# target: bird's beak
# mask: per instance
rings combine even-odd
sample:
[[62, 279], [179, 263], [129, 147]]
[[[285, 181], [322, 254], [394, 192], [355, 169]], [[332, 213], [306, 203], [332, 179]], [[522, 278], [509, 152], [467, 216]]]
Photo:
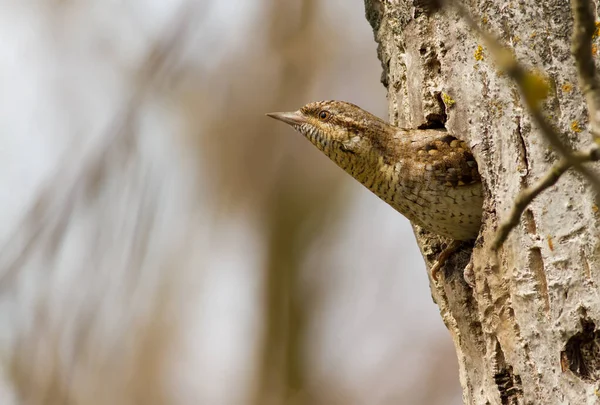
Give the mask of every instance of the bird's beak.
[[266, 115], [272, 118], [276, 119], [293, 126], [297, 125], [301, 125], [307, 122], [305, 118], [300, 112], [277, 112], [275, 113], [267, 113]]

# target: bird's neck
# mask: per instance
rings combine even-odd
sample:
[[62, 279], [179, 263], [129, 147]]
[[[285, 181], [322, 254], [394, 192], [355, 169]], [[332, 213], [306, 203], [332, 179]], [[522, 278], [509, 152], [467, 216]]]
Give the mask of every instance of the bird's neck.
[[390, 161], [380, 153], [377, 149], [373, 148], [368, 154], [355, 154], [333, 150], [330, 151], [324, 150], [325, 154], [341, 168], [365, 186], [374, 191], [376, 187], [383, 183], [393, 182], [394, 174], [399, 172], [403, 162], [395, 161]]

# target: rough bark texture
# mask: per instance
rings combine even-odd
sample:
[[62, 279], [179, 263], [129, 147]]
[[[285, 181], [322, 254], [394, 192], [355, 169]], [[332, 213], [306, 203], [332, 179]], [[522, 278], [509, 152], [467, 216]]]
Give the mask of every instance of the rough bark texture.
[[[485, 45], [452, 8], [430, 13], [419, 1], [365, 0], [366, 16], [373, 28], [383, 69], [382, 81], [388, 90], [390, 122], [406, 127], [443, 126], [452, 134], [468, 142], [476, 155], [486, 191], [483, 227], [471, 255], [469, 248], [456, 255], [439, 284], [431, 283], [432, 296], [455, 343], [465, 404], [594, 404], [599, 402], [600, 366], [600, 299], [597, 279], [600, 273], [599, 214], [589, 187], [581, 177], [571, 171], [533, 202], [496, 257], [489, 250], [498, 223], [506, 217], [518, 192], [544, 175], [556, 158], [529, 117], [520, 94], [508, 77], [497, 70]], [[564, 136], [564, 140], [576, 149], [590, 145], [584, 99], [577, 87], [575, 64], [570, 52], [572, 18], [569, 3], [564, 0], [506, 2], [498, 0], [484, 0], [464, 3], [476, 22], [512, 48], [522, 64], [546, 74], [552, 89], [543, 109]], [[416, 228], [419, 244], [429, 265], [439, 251], [442, 241]], [[462, 270], [471, 259], [474, 266], [474, 289], [464, 281]]]

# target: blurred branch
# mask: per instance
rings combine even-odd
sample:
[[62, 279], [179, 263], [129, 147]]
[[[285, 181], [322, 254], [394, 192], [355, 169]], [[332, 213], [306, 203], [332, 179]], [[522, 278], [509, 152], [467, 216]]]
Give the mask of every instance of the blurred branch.
[[571, 0], [571, 7], [574, 18], [574, 22], [572, 42], [572, 53], [576, 63], [579, 79], [580, 88], [586, 99], [592, 136], [596, 144], [600, 145], [600, 88], [597, 77], [595, 64], [592, 52], [592, 42], [597, 30], [594, 18], [595, 13], [591, 1], [587, 0]]
[[[58, 306], [49, 304], [58, 293], [55, 289], [43, 289], [27, 307], [27, 311], [35, 321], [31, 328], [19, 328], [9, 358], [11, 381], [23, 402], [45, 404], [102, 403], [102, 393], [91, 399], [81, 400], [82, 391], [97, 391], [94, 386], [107, 386], [106, 395], [113, 398], [118, 395], [137, 403], [166, 404], [162, 384], [166, 348], [173, 330], [166, 297], [168, 280], [158, 287], [158, 299], [153, 302], [151, 317], [124, 325], [123, 333], [135, 339], [135, 345], [129, 349], [133, 359], [123, 359], [119, 355], [102, 357], [98, 342], [101, 337], [102, 310], [90, 303], [90, 308], [79, 307], [66, 314], [58, 314]], [[189, 2], [179, 9], [166, 31], [152, 48], [140, 66], [139, 77], [122, 107], [115, 109], [114, 118], [96, 146], [83, 156], [75, 149], [36, 197], [34, 205], [26, 214], [0, 255], [0, 288], [11, 292], [12, 283], [22, 269], [28, 266], [32, 258], [42, 254], [41, 268], [36, 283], [44, 283], [53, 267], [52, 259], [61, 252], [61, 246], [76, 225], [71, 224], [74, 211], [92, 201], [96, 202], [106, 196], [108, 177], [119, 171], [119, 185], [128, 185], [129, 174], [138, 175], [137, 171], [124, 172], [123, 167], [142, 167], [135, 128], [138, 112], [150, 90], [172, 75], [172, 63], [185, 42], [185, 37], [195, 15], [193, 3]], [[141, 189], [135, 204], [125, 206], [132, 225], [131, 232], [118, 243], [129, 244], [126, 254], [117, 261], [101, 261], [106, 253], [95, 246], [87, 246], [91, 252], [84, 259], [81, 270], [93, 269], [108, 262], [110, 271], [117, 267], [126, 270], [126, 276], [117, 281], [128, 302], [143, 283], [139, 271], [145, 267], [158, 205], [147, 177], [141, 177]], [[85, 224], [93, 232], [107, 227], [102, 221], [102, 209], [90, 213], [95, 225]], [[130, 378], [120, 394], [111, 391], [119, 385], [110, 379], [120, 372]], [[115, 371], [115, 364], [132, 366]], [[84, 272], [89, 284], [93, 284], [88, 273]], [[115, 280], [105, 277], [106, 285]], [[76, 286], [83, 289], [87, 284], [81, 283]], [[127, 311], [118, 317], [129, 315]]]
[[[310, 203], [317, 200], [326, 205], [327, 196], [309, 200], [309, 194], [299, 195], [298, 184], [293, 181], [290, 163], [278, 169], [278, 174], [271, 186], [267, 210], [268, 232], [267, 246], [269, 257], [265, 275], [265, 307], [264, 334], [258, 367], [256, 391], [253, 403], [257, 405], [284, 403], [302, 404], [306, 399], [306, 328], [310, 318], [310, 312], [301, 281], [301, 264], [312, 239], [306, 232], [298, 232], [315, 216], [322, 217], [328, 210]], [[281, 16], [290, 14], [291, 3], [271, 0], [271, 27], [269, 41], [273, 50], [282, 60], [281, 69], [284, 78], [278, 87], [273, 103], [284, 106], [296, 103], [298, 99], [304, 99], [312, 81], [319, 71], [319, 65], [328, 58], [311, 45], [314, 36], [311, 31], [315, 29], [314, 22], [318, 14], [319, 0], [307, 0], [302, 3], [296, 25], [282, 24]], [[297, 60], [303, 60], [302, 70], [298, 68]], [[290, 47], [294, 42], [301, 43], [300, 47]]]
[[[26, 213], [21, 225], [16, 228], [16, 233], [2, 249], [0, 256], [0, 289], [6, 289], [25, 262], [44, 241], [44, 237], [50, 246], [55, 246], [61, 232], [67, 225], [78, 194], [83, 193], [96, 186], [103, 177], [106, 169], [116, 159], [126, 159], [135, 146], [135, 133], [132, 129], [139, 108], [148, 90], [169, 75], [169, 62], [181, 48], [186, 34], [194, 15], [192, 3], [186, 3], [178, 12], [164, 35], [149, 53], [139, 70], [140, 80], [122, 110], [118, 112], [106, 135], [101, 137], [101, 144], [92, 149], [91, 155], [80, 159], [66, 159], [66, 167], [60, 167], [54, 177], [39, 194], [30, 211]], [[57, 185], [67, 184], [63, 194], [57, 191]]]

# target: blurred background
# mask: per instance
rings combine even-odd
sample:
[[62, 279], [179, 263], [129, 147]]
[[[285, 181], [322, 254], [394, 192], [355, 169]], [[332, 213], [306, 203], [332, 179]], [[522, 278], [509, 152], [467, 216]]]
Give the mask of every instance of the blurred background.
[[409, 223], [338, 168], [290, 127], [265, 117], [265, 112], [294, 110], [311, 100], [332, 99], [351, 101], [387, 120], [386, 96], [372, 31], [360, 0], [228, 0], [127, 0], [11, 0], [3, 2], [0, 17], [0, 182], [0, 357], [0, 404], [80, 404], [327, 405], [462, 404], [453, 344], [431, 299], [427, 278]]

